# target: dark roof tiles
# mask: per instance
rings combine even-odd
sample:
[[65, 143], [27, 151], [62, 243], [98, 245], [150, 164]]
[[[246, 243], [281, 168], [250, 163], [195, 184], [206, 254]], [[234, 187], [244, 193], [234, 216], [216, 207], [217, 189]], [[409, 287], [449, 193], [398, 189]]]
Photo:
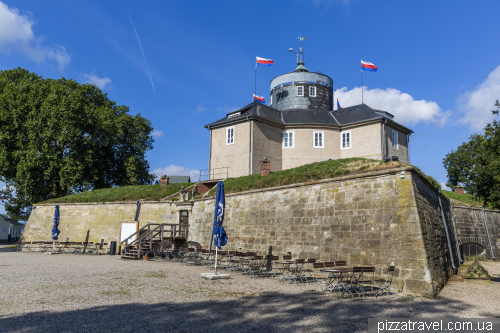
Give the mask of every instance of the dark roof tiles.
[[[343, 126], [363, 121], [387, 118], [392, 119], [393, 115], [385, 111], [377, 110], [373, 109], [365, 104], [362, 104], [344, 108], [334, 111], [328, 111], [305, 109], [299, 109], [280, 111], [258, 102], [253, 102], [245, 107], [230, 113], [224, 118], [205, 126], [206, 128], [221, 126], [243, 120], [253, 116], [269, 120], [282, 125], [292, 125], [307, 124], [316, 125], [318, 124]], [[240, 112], [240, 115], [230, 117], [228, 116]]]

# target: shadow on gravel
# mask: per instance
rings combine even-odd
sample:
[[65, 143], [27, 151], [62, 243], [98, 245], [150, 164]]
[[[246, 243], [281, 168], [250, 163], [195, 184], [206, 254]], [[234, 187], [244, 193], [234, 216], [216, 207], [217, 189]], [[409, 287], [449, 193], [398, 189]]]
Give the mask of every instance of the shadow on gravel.
[[[423, 300], [408, 303], [408, 299], [389, 299], [385, 296], [376, 300], [370, 297], [366, 300], [338, 299], [338, 296], [326, 296], [307, 292], [299, 295], [288, 295], [277, 293], [266, 293], [229, 299], [218, 298], [202, 302], [190, 302], [174, 304], [167, 302], [156, 304], [130, 304], [99, 307], [92, 307], [92, 300], [88, 300], [88, 308], [83, 310], [62, 312], [36, 312], [7, 318], [0, 316], [0, 332], [106, 332], [110, 331], [119, 332], [336, 332], [366, 332], [369, 317], [383, 317], [387, 310], [391, 310], [391, 317], [430, 317], [429, 312], [434, 317], [450, 317], [464, 309], [465, 303], [445, 299], [435, 300]], [[32, 310], [36, 310], [35, 303]]]

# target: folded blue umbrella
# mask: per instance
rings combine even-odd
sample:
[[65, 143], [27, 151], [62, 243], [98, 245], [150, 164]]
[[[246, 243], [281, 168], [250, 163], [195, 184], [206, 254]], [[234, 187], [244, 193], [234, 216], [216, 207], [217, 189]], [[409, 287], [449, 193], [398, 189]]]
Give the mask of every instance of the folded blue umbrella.
[[58, 235], [60, 234], [60, 230], [58, 229], [59, 221], [59, 205], [56, 205], [55, 210], [53, 227], [52, 232], [52, 239], [54, 240], [58, 240]]
[[214, 237], [214, 243], [220, 251], [221, 247], [227, 245], [228, 237], [222, 225], [224, 219], [225, 207], [225, 202], [224, 185], [222, 181], [218, 181], [217, 190], [215, 206], [214, 223], [213, 233]]

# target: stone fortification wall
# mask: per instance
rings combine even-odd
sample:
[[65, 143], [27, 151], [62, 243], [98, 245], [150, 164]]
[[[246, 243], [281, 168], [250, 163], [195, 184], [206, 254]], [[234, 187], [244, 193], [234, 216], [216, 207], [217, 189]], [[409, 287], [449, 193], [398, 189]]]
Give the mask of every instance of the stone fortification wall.
[[[260, 254], [272, 253], [280, 256], [289, 252], [296, 258], [315, 258], [321, 261], [346, 260], [348, 266], [375, 266], [380, 277], [389, 265], [396, 266], [393, 287], [417, 294], [433, 296], [443, 287], [455, 266], [459, 264], [454, 227], [449, 202], [441, 195], [441, 200], [445, 216], [444, 221], [436, 189], [418, 172], [409, 167], [401, 174], [402, 169], [366, 173], [307, 183], [297, 184], [227, 195], [224, 225], [230, 239], [224, 250], [256, 251]], [[83, 241], [89, 229], [90, 233], [89, 241], [118, 240], [121, 222], [131, 222], [135, 216], [136, 202], [124, 203], [94, 204], [61, 204], [60, 240]], [[142, 203], [139, 220], [141, 226], [147, 223], [179, 223], [179, 209], [187, 209], [190, 213], [189, 243], [208, 247], [214, 211], [214, 198], [206, 198], [187, 203], [147, 202]], [[54, 210], [54, 205], [38, 205], [32, 212], [22, 240], [49, 240]], [[499, 213], [487, 212], [492, 224], [490, 235], [499, 246]], [[468, 223], [460, 213], [455, 213], [459, 235], [466, 233]]]
[[[430, 288], [429, 292], [436, 295], [446, 283], [454, 269], [459, 265], [455, 234], [449, 201], [433, 187], [428, 184], [423, 178], [414, 173], [413, 180], [413, 184], [417, 209], [419, 216], [420, 226], [423, 243], [423, 250], [425, 248], [426, 266], [412, 272], [416, 289], [421, 289]], [[414, 240], [406, 236], [407, 241], [413, 242]], [[440, 196], [441, 202], [440, 206], [438, 195]], [[447, 228], [448, 235], [447, 237], [445, 228]], [[448, 245], [448, 236], [449, 242], [451, 249]], [[445, 220], [443, 220], [443, 211], [444, 215]], [[451, 258], [453, 255], [453, 262]], [[418, 246], [419, 240], [416, 245]]]
[[[485, 226], [484, 219], [481, 208], [454, 206], [454, 215], [458, 230], [458, 237], [460, 245], [471, 243], [480, 245], [487, 249], [488, 255], [491, 256], [491, 249], [493, 247], [493, 253], [497, 261], [500, 257], [500, 212], [487, 209], [484, 210], [490, 239], [488, 237]], [[491, 242], [491, 248], [490, 247], [490, 240]]]
[[[399, 172], [395, 174], [376, 173], [360, 178], [347, 177], [343, 180], [294, 185], [263, 191], [254, 191], [226, 196], [226, 212], [224, 224], [230, 240], [227, 250], [253, 251], [281, 255], [291, 252], [295, 258], [316, 258], [321, 261], [346, 260], [348, 266], [364, 265], [377, 267], [377, 274], [382, 276], [389, 265], [396, 265], [394, 284], [396, 288], [427, 295], [435, 295], [444, 284], [449, 276], [448, 254], [436, 192], [423, 180], [409, 172], [402, 177]], [[207, 246], [213, 214], [214, 200], [195, 202], [190, 229], [191, 240]]]
[[[124, 202], [120, 203], [59, 204], [60, 209], [59, 240], [64, 241], [69, 238], [69, 241], [78, 242], [85, 241], [87, 232], [89, 229], [89, 242], [99, 242], [102, 238], [106, 242], [115, 241], [119, 241], [121, 222], [133, 222], [135, 216], [136, 206], [136, 202]], [[51, 232], [53, 225], [53, 221], [55, 204], [37, 205], [31, 214], [22, 236], [22, 241], [52, 241]], [[174, 210], [171, 203], [142, 202], [140, 212], [140, 227], [148, 223], [177, 223], [178, 219], [177, 211]]]

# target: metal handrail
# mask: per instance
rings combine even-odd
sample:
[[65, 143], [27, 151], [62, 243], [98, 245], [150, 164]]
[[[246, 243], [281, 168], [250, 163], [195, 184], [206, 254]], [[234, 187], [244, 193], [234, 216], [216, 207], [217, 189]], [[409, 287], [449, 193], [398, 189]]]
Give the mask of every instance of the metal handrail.
[[[157, 223], [150, 223], [148, 224], [147, 224], [143, 227], [137, 231], [126, 238], [125, 240], [121, 241], [120, 240], [120, 245], [124, 243], [134, 236], [135, 235], [139, 233], [139, 232], [143, 230], [147, 227], [149, 228], [150, 225], [161, 225]], [[132, 245], [135, 241], [131, 243], [128, 245]], [[147, 230], [150, 231], [150, 230], [151, 229]]]
[[[201, 182], [202, 177], [208, 176], [208, 179], [206, 180], [211, 180], [216, 179], [215, 176], [219, 176], [220, 175], [225, 176], [224, 180], [228, 178], [228, 171], [229, 167], [219, 167], [221, 168], [216, 168], [200, 170], [199, 182]], [[215, 170], [222, 170], [225, 169], [225, 172], [223, 171], [215, 173]], [[206, 171], [208, 173], [203, 173]], [[223, 178], [222, 176], [221, 179]]]
[[[124, 240], [120, 242], [120, 245], [124, 243], [130, 239], [130, 238], [139, 233], [147, 228], [147, 232], [142, 235], [129, 244], [127, 244], [122, 250], [125, 254], [131, 246], [135, 246], [139, 243], [138, 254], [140, 256], [141, 246], [141, 242], [147, 239], [148, 237], [153, 238], [156, 232], [157, 236], [160, 232], [163, 239], [165, 231], [165, 226], [169, 226], [171, 227], [169, 231], [173, 239], [178, 234], [182, 235], [184, 233], [183, 229], [185, 229], [185, 234], [186, 240], [188, 235], [188, 230], [189, 224], [171, 224], [161, 223], [163, 224], [155, 223], [149, 223], [128, 237]], [[155, 228], [151, 230], [151, 226], [158, 226]], [[179, 228], [176, 227], [179, 226]]]

